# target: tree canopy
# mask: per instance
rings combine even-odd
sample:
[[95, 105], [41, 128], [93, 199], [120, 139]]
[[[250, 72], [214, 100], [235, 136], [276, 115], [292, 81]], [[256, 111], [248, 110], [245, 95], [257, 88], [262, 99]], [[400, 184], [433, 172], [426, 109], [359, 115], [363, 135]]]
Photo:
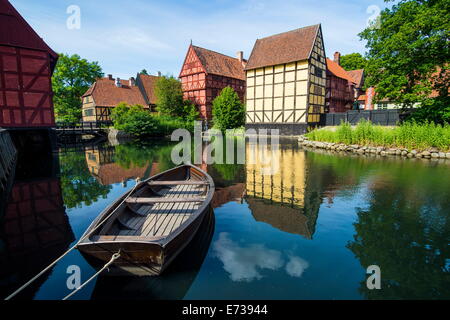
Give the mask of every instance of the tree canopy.
[[213, 116], [214, 126], [221, 130], [238, 128], [245, 124], [245, 108], [240, 99], [237, 93], [230, 87], [225, 87], [218, 96], [214, 99], [212, 108], [212, 112]]
[[75, 122], [80, 120], [82, 115], [81, 110], [81, 97], [97, 79], [103, 77], [102, 69], [97, 62], [90, 62], [75, 54], [71, 56], [64, 54], [60, 54], [52, 79], [52, 85], [54, 93], [54, 103], [55, 113], [57, 121]]
[[350, 53], [352, 54], [342, 55], [340, 59], [340, 64], [342, 68], [348, 71], [353, 70], [361, 69], [365, 69], [367, 64], [367, 60], [359, 53]]
[[[381, 12], [378, 24], [367, 28], [360, 34], [361, 39], [366, 40], [368, 51], [366, 55], [368, 59], [366, 85], [377, 87], [375, 101], [385, 98], [399, 103], [406, 107], [410, 107], [417, 103], [421, 103], [422, 114], [436, 122], [450, 121], [450, 105], [448, 97], [449, 80], [448, 63], [450, 56], [450, 49], [448, 42], [450, 35], [450, 2], [446, 0], [401, 0]], [[384, 0], [389, 3], [393, 0]]]
[[183, 94], [181, 84], [181, 82], [172, 76], [162, 76], [157, 80], [155, 88], [155, 92], [157, 99], [156, 106], [157, 104], [157, 109], [161, 114], [174, 116], [178, 116], [183, 107]]

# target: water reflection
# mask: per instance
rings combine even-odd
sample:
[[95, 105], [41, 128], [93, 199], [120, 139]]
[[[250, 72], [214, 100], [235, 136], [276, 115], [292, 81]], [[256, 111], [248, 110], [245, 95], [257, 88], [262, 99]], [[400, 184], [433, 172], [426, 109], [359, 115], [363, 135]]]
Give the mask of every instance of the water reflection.
[[263, 277], [262, 273], [264, 269], [275, 271], [280, 269], [284, 266], [287, 273], [293, 277], [301, 277], [305, 269], [309, 266], [308, 262], [297, 256], [289, 256], [287, 263], [281, 251], [268, 248], [262, 244], [241, 245], [232, 239], [230, 234], [224, 232], [219, 234], [219, 238], [213, 245], [214, 254], [222, 261], [224, 270], [229, 273], [231, 281], [241, 281], [250, 282], [254, 280], [258, 280]]
[[312, 170], [307, 170], [306, 154], [298, 149], [297, 144], [292, 141], [285, 141], [281, 148], [272, 151], [272, 157], [276, 158], [274, 170], [268, 170], [276, 174], [266, 175], [262, 168], [269, 165], [264, 163], [266, 150], [261, 150], [248, 143], [246, 147], [247, 153], [255, 160], [246, 165], [246, 200], [256, 221], [263, 221], [282, 231], [301, 235], [310, 240], [314, 233], [320, 205], [322, 201], [322, 193], [327, 186], [322, 184], [323, 180], [317, 177]]
[[[41, 162], [37, 161], [27, 165], [27, 170], [16, 174], [16, 178], [8, 198], [4, 216], [1, 222], [0, 241], [0, 295], [4, 298], [43, 269], [66, 250], [75, 238], [65, 211], [60, 180], [57, 176], [41, 176], [44, 170], [33, 170], [30, 166], [42, 166]], [[19, 299], [32, 299], [39, 288], [47, 279], [52, 271], [50, 270], [18, 296]], [[46, 159], [46, 163], [53, 163], [52, 159]], [[29, 172], [26, 177], [23, 172]]]
[[[291, 141], [283, 141], [276, 155], [279, 161], [279, 170], [273, 175], [264, 175], [259, 164], [201, 164], [215, 180], [216, 191], [212, 204], [215, 210], [210, 227], [205, 227], [163, 277], [127, 279], [102, 277], [97, 281], [93, 294], [88, 287], [77, 297], [98, 299], [121, 298], [170, 299], [277, 298], [296, 299], [373, 299], [450, 298], [449, 286], [450, 198], [450, 166], [444, 163], [342, 156], [320, 152], [307, 152]], [[149, 141], [145, 143], [134, 142], [113, 146], [102, 144], [80, 149], [64, 149], [58, 154], [59, 169], [46, 170], [47, 175], [26, 179], [20, 176], [16, 178], [2, 229], [0, 291], [5, 295], [35, 273], [66, 248], [73, 239], [72, 230], [80, 236], [96, 215], [120, 195], [131, 188], [136, 177], [145, 178], [174, 166], [171, 159], [172, 142]], [[32, 298], [43, 282], [38, 298], [63, 296], [64, 290], [52, 286], [64, 286], [66, 264], [75, 264], [88, 267], [80, 255], [75, 255], [28, 291], [23, 297]], [[382, 290], [366, 290], [366, 267], [373, 264], [379, 265], [382, 273]], [[93, 270], [83, 268], [84, 276], [88, 277]], [[70, 217], [70, 225], [64, 209]]]

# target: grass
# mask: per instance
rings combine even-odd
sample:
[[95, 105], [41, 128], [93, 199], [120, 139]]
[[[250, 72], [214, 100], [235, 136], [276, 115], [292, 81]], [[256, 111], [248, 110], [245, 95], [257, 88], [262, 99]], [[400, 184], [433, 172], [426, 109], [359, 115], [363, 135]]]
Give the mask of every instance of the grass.
[[373, 146], [394, 147], [421, 150], [425, 150], [431, 148], [437, 148], [442, 151], [450, 151], [450, 124], [444, 126], [432, 123], [426, 123], [406, 122], [396, 127], [386, 127], [372, 124], [370, 121], [361, 121], [354, 128], [348, 123], [341, 123], [335, 131], [324, 129], [317, 129], [310, 132], [306, 135], [309, 139], [315, 141]]

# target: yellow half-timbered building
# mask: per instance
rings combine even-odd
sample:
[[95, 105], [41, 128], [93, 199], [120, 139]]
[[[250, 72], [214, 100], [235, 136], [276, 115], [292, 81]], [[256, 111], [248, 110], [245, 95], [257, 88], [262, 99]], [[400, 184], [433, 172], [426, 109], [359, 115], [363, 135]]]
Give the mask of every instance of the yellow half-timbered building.
[[255, 44], [245, 69], [247, 85], [246, 94], [246, 128], [257, 128], [279, 129], [281, 134], [294, 135], [305, 133], [308, 127], [317, 125], [320, 120], [320, 114], [324, 113], [326, 81], [326, 58], [321, 28], [320, 24], [298, 29], [257, 40]]

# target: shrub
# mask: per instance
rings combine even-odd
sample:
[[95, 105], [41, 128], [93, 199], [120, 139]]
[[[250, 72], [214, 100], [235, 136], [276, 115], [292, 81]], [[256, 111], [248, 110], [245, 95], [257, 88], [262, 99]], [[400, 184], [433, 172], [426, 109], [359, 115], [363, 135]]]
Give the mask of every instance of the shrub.
[[140, 105], [129, 106], [125, 103], [121, 103], [112, 110], [111, 117], [114, 124], [114, 128], [125, 132], [135, 136], [158, 135], [158, 124], [154, 117], [146, 110]]
[[213, 118], [214, 126], [221, 130], [238, 128], [244, 125], [245, 121], [245, 109], [236, 92], [230, 87], [225, 87], [218, 96], [214, 99], [212, 109]]

